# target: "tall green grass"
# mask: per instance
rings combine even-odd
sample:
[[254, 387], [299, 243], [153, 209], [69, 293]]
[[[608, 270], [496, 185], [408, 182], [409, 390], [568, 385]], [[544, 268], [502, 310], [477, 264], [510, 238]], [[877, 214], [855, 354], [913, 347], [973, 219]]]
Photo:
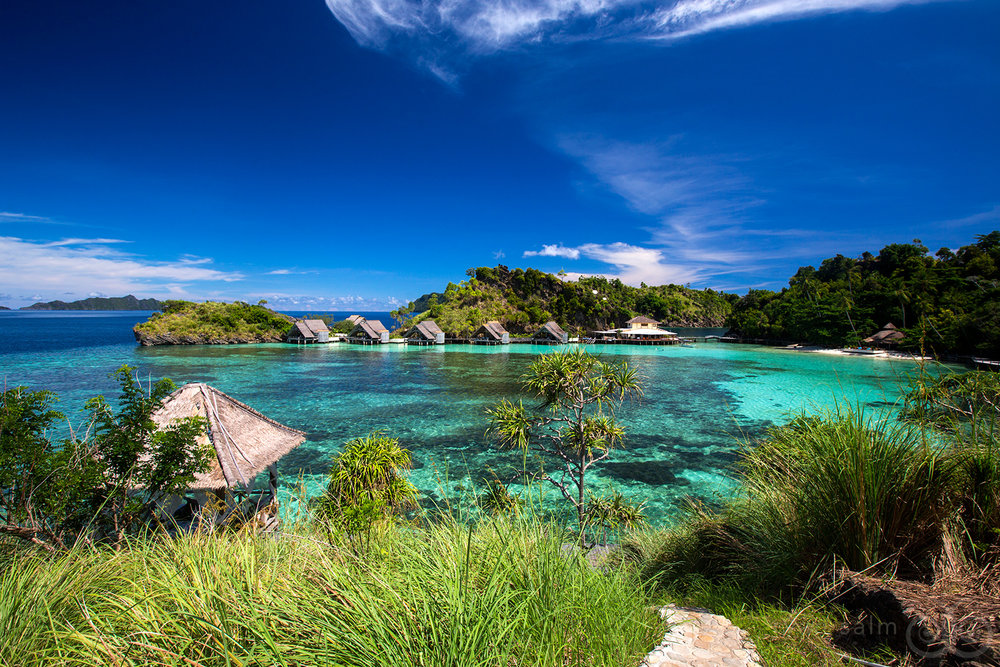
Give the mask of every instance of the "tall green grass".
[[[0, 641], [11, 665], [407, 665], [432, 667], [475, 665], [635, 665], [656, 641], [661, 624], [635, 574], [624, 567], [597, 571], [579, 554], [563, 547], [567, 536], [557, 525], [501, 519], [472, 526], [446, 520], [422, 529], [397, 526], [378, 526], [362, 549], [357, 541], [331, 541], [305, 528], [277, 537], [201, 535], [132, 543], [119, 552], [73, 552], [36, 561], [38, 567], [26, 568], [21, 560], [6, 563], [0, 611], [5, 636]], [[31, 617], [9, 602], [8, 591], [30, 591]]]
[[790, 584], [802, 584], [814, 574], [837, 563], [856, 570], [876, 569], [907, 574], [925, 572], [941, 543], [942, 532], [955, 507], [955, 491], [961, 480], [961, 465], [948, 449], [928, 443], [919, 428], [884, 417], [872, 418], [846, 409], [820, 418], [798, 418], [745, 447], [738, 468], [743, 490], [737, 499], [719, 508], [691, 507], [689, 516], [676, 528], [642, 540], [634, 540], [628, 545], [647, 577], [671, 579], [692, 573], [738, 581], [756, 590], [776, 591]]

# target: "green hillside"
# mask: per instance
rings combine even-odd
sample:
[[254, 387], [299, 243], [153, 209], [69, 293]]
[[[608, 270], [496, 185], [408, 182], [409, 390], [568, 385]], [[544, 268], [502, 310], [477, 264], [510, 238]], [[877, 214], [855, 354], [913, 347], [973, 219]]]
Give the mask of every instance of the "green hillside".
[[210, 302], [198, 303], [175, 300], [164, 301], [162, 312], [153, 314], [150, 319], [135, 326], [133, 330], [137, 341], [146, 346], [180, 344], [215, 344], [283, 342], [292, 325], [292, 318], [268, 309], [261, 304], [253, 305], [243, 302], [228, 303]]
[[637, 314], [652, 317], [669, 326], [723, 326], [738, 296], [709, 290], [697, 290], [677, 285], [631, 287], [616, 279], [611, 280], [601, 277], [582, 278], [577, 281], [566, 281], [555, 275], [532, 269], [513, 269], [500, 265], [494, 268], [482, 267], [467, 270], [468, 279], [458, 284], [449, 283], [444, 292], [425, 295], [392, 314], [398, 319], [405, 320], [404, 327], [408, 327], [424, 319], [433, 319], [448, 334], [459, 336], [471, 334], [485, 321], [498, 320], [514, 335], [528, 333], [547, 320], [554, 320], [571, 333], [581, 333], [591, 330], [618, 327]]
[[752, 290], [736, 304], [726, 324], [745, 337], [800, 341], [833, 346], [854, 345], [890, 321], [907, 335], [899, 346], [904, 349], [957, 354], [977, 354], [1000, 358], [1000, 231], [974, 237], [976, 242], [953, 251], [944, 247], [931, 256], [918, 239], [911, 244], [890, 244], [875, 255], [867, 251], [856, 259], [840, 255], [824, 260], [819, 267], [801, 267], [782, 291]]

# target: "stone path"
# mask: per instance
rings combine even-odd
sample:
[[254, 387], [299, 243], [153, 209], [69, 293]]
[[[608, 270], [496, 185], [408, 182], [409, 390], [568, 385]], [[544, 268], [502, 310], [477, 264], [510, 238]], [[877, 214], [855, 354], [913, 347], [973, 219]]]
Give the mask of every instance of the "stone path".
[[647, 655], [640, 667], [763, 667], [763, 663], [754, 645], [745, 631], [735, 626], [726, 618], [704, 609], [681, 607], [670, 604], [660, 610], [660, 614], [670, 626], [660, 645]]

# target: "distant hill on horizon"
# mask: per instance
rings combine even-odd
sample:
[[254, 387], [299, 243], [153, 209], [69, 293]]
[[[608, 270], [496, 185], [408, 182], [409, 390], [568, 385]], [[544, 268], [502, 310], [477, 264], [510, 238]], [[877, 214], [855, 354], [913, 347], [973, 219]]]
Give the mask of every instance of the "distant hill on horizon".
[[7, 311], [12, 310], [8, 307], [4, 306], [0, 306], [0, 311]]
[[139, 299], [132, 294], [122, 297], [95, 297], [69, 302], [58, 300], [47, 302], [40, 302], [20, 308], [19, 310], [47, 311], [51, 310], [108, 311], [157, 311], [162, 309], [162, 303], [156, 299], [151, 298], [145, 299]]

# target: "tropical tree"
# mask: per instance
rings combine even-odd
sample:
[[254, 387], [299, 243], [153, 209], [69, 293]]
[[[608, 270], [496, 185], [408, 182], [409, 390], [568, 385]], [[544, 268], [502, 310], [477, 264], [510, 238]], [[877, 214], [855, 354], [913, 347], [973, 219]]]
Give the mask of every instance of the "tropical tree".
[[404, 475], [404, 471], [412, 467], [410, 452], [401, 446], [397, 438], [393, 438], [380, 431], [375, 431], [365, 436], [347, 442], [343, 451], [334, 457], [323, 505], [331, 514], [342, 519], [348, 528], [357, 523], [360, 518], [365, 518], [366, 523], [416, 506], [417, 491]]
[[[585, 543], [587, 520], [586, 472], [596, 463], [607, 458], [613, 450], [623, 445], [624, 429], [615, 419], [615, 411], [626, 398], [640, 396], [642, 392], [636, 369], [626, 362], [610, 363], [581, 350], [540, 355], [522, 378], [522, 386], [528, 392], [542, 399], [539, 412], [531, 412], [520, 400], [516, 403], [506, 399], [487, 411], [491, 419], [489, 434], [496, 438], [501, 448], [521, 450], [526, 458], [530, 452], [539, 457], [541, 466], [537, 478], [553, 484], [575, 510], [580, 528], [580, 544]], [[548, 471], [545, 467], [546, 463], [553, 464]]]

